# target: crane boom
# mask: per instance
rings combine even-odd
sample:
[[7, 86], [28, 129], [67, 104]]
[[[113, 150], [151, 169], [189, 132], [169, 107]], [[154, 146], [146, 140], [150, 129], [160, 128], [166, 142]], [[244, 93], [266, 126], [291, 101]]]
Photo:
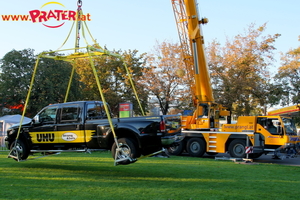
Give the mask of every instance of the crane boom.
[[202, 102], [214, 102], [214, 99], [211, 86], [209, 73], [204, 48], [204, 41], [202, 32], [199, 24], [203, 24], [207, 23], [207, 19], [199, 20], [199, 16], [197, 10], [195, 0], [172, 0], [172, 4], [177, 25], [180, 41], [183, 49], [184, 55], [184, 60], [186, 65], [189, 70], [189, 74], [193, 73], [195, 81], [194, 92], [195, 98], [197, 103]]
[[191, 80], [190, 85], [192, 91], [193, 101], [196, 108], [192, 116], [188, 116], [183, 118], [186, 123], [185, 128], [190, 129], [200, 129], [219, 128], [219, 116], [228, 116], [229, 112], [224, 110], [225, 108], [214, 102], [214, 98], [210, 80], [210, 76], [206, 59], [204, 44], [204, 39], [200, 25], [206, 24], [209, 21], [205, 18], [200, 20], [197, 8], [196, 0], [171, 0], [177, 26], [179, 36], [184, 57], [183, 59], [187, 69], [188, 79]]

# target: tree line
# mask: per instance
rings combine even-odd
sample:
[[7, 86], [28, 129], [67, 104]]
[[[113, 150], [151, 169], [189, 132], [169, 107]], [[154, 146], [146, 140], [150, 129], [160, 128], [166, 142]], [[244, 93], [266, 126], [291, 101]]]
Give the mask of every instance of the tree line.
[[[232, 39], [228, 39], [223, 46], [216, 40], [211, 41], [206, 48], [207, 58], [215, 100], [228, 108], [234, 116], [249, 115], [264, 115], [269, 107], [276, 105], [284, 106], [299, 103], [300, 95], [299, 91], [300, 85], [300, 47], [281, 54], [281, 65], [275, 74], [271, 74], [274, 61], [275, 42], [281, 34], [263, 35], [267, 24], [257, 27], [252, 23], [243, 34], [238, 34]], [[138, 50], [114, 51], [123, 57], [130, 71], [143, 108], [150, 115], [153, 104], [159, 105], [162, 114], [177, 113], [193, 109], [191, 84], [193, 77], [185, 67], [182, 56], [182, 50], [179, 44], [163, 41], [155, 44], [151, 52], [139, 54]], [[32, 48], [22, 50], [13, 50], [7, 53], [0, 61], [1, 72], [0, 77], [0, 114], [21, 113], [20, 105], [24, 104], [37, 56]], [[30, 117], [43, 107], [50, 104], [63, 102], [73, 66], [67, 62], [45, 58], [41, 58], [28, 106], [26, 115]], [[110, 105], [114, 114], [118, 116], [118, 104], [124, 102], [132, 102], [136, 116], [141, 114], [121, 60], [113, 57], [104, 56], [95, 59], [94, 63], [107, 101]], [[81, 59], [76, 62], [76, 68], [69, 94], [68, 101], [85, 100], [101, 100], [95, 80], [88, 59]]]
[[[25, 49], [23, 50], [13, 50], [7, 53], [0, 61], [1, 70], [0, 79], [0, 107], [1, 115], [10, 114], [21, 114], [25, 101], [29, 87], [37, 57], [34, 53], [34, 49]], [[44, 107], [50, 104], [61, 103], [64, 101], [73, 65], [64, 61], [41, 57], [38, 65], [26, 112], [26, 116], [31, 117]], [[141, 114], [128, 79], [126, 75], [122, 60], [114, 57], [103, 56], [94, 59], [94, 63], [106, 100], [110, 105], [113, 114], [118, 115], [118, 104], [124, 102], [132, 102], [134, 105], [134, 111], [137, 115]], [[72, 82], [68, 96], [68, 101], [92, 100], [101, 100], [98, 88], [88, 58], [76, 60], [75, 67], [75, 72], [72, 78]], [[144, 54], [138, 55], [138, 50], [130, 51], [122, 52], [114, 52], [121, 54], [126, 62], [134, 80], [137, 92], [139, 93], [140, 101], [143, 107], [147, 109], [147, 102], [148, 92], [138, 81], [142, 76], [141, 70], [145, 61]], [[59, 53], [53, 53], [53, 56], [59, 56]]]

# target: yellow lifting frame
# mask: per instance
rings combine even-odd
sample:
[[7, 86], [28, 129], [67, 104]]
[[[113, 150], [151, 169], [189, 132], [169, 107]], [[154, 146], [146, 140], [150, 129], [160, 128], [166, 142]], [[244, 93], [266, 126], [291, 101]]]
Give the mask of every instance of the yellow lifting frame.
[[[85, 21], [83, 21], [84, 26], [82, 28], [82, 34], [85, 42], [87, 46], [85, 47], [75, 47], [79, 45], [76, 43], [74, 48], [60, 50], [64, 45], [67, 41], [72, 31], [75, 22], [77, 23], [77, 28], [78, 28], [78, 22], [79, 21], [74, 21], [72, 25], [71, 29], [66, 39], [58, 50], [54, 51], [47, 52], [43, 52], [38, 55], [34, 68], [27, 95], [18, 131], [16, 141], [18, 140], [21, 130], [24, 118], [27, 108], [29, 100], [34, 83], [34, 81], [39, 62], [40, 58], [49, 58], [57, 60], [61, 60], [69, 62], [73, 65], [64, 101], [66, 103], [76, 66], [75, 59], [81, 59], [88, 58], [96, 81], [100, 96], [102, 100], [112, 133], [117, 147], [116, 151], [115, 160], [115, 165], [118, 165], [117, 154], [122, 150], [119, 146], [118, 141], [117, 143], [117, 138], [109, 111], [102, 89], [97, 73], [96, 69], [94, 65], [94, 61], [93, 58], [101, 56], [110, 56], [119, 58], [122, 61], [134, 92], [135, 96], [144, 117], [145, 114], [142, 107], [135, 88], [131, 75], [129, 71], [126, 63], [124, 59], [121, 55], [115, 53], [111, 53], [111, 52], [100, 47], [98, 43], [96, 43], [89, 30]], [[48, 54], [57, 52], [66, 51], [70, 50], [75, 50], [75, 53], [65, 56], [52, 56]], [[86, 28], [90, 36], [94, 43], [94, 46], [89, 45], [87, 41], [85, 36], [84, 27]], [[16, 158], [18, 161], [20, 160], [18, 154], [16, 157], [11, 155], [13, 150], [11, 150], [8, 156]], [[78, 15], [82, 15], [82, 10], [78, 11]], [[86, 53], [80, 52], [78, 51], [86, 49]], [[131, 161], [135, 161], [130, 157], [126, 159], [128, 159]], [[78, 29], [77, 29], [76, 34], [78, 36]], [[14, 145], [16, 146], [17, 141]]]

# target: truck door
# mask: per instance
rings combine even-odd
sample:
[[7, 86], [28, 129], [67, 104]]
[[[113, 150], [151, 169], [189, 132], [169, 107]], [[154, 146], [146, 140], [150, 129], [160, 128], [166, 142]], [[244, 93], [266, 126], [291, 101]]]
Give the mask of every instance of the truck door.
[[33, 144], [53, 143], [57, 143], [59, 140], [56, 136], [55, 132], [56, 130], [58, 106], [51, 106], [45, 108], [34, 117], [34, 121], [33, 126], [29, 131], [31, 138]]
[[102, 129], [98, 128], [101, 123], [108, 124], [107, 117], [102, 102], [92, 102], [85, 105], [87, 106], [86, 111], [87, 109], [85, 128], [85, 133], [88, 139], [87, 144], [90, 148], [100, 148], [99, 144], [104, 145], [101, 140], [103, 136]]
[[59, 143], [65, 143], [69, 144], [80, 143], [84, 144], [86, 143], [83, 125], [82, 113], [80, 112], [83, 112], [79, 104], [75, 103], [71, 103], [73, 104], [63, 104], [59, 111], [57, 127], [57, 136], [60, 138]]
[[279, 145], [283, 144], [285, 140], [283, 132], [279, 132], [281, 126], [281, 131], [282, 129], [281, 124], [279, 119], [275, 117], [259, 117], [258, 119], [258, 123], [257, 127], [258, 131], [259, 132], [263, 134], [265, 138], [265, 144], [268, 145]]

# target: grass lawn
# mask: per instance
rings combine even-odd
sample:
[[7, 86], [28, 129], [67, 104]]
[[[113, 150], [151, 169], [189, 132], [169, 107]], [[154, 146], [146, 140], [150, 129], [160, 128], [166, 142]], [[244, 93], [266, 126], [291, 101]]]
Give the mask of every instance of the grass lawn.
[[115, 166], [110, 152], [95, 152], [91, 154], [81, 153], [64, 153], [34, 160], [30, 160], [23, 162], [17, 162], [7, 156], [8, 152], [1, 151], [0, 156], [0, 199], [112, 199], [116, 200], [123, 199], [133, 199], [146, 200], [150, 199], [175, 200], [218, 199], [288, 199], [299, 199], [300, 177], [300, 167], [271, 164], [261, 164], [251, 165], [237, 164], [231, 161], [222, 161], [205, 158], [197, 158], [181, 156], [173, 156], [169, 158], [161, 158], [153, 157], [142, 159], [133, 164]]

